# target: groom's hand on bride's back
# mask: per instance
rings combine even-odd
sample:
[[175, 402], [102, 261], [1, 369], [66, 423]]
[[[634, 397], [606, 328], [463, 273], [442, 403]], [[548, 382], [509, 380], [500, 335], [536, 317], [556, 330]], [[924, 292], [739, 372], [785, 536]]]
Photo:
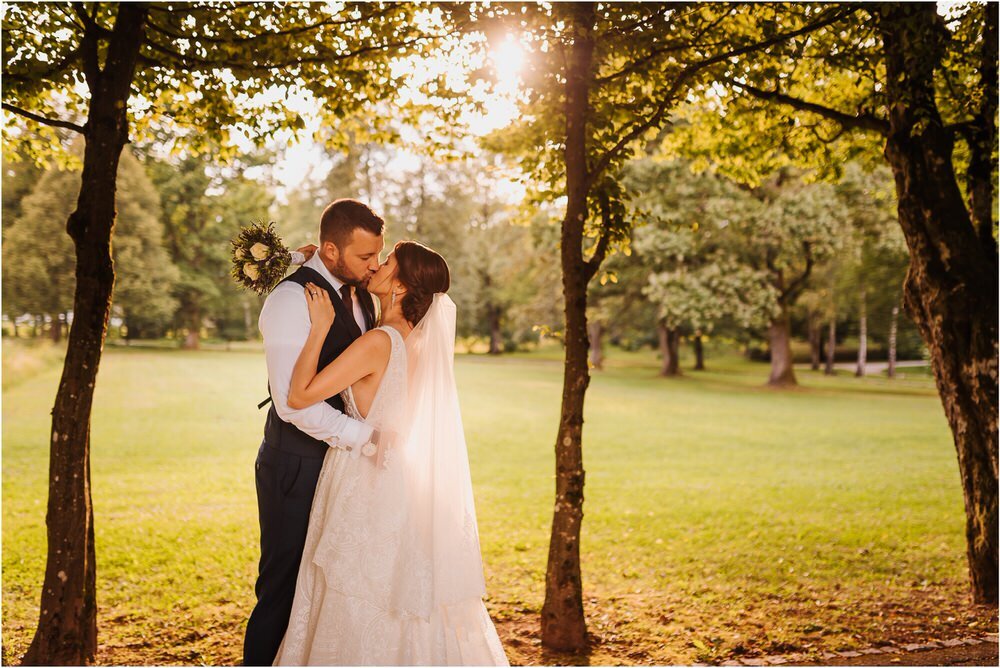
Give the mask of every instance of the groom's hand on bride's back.
[[324, 289], [308, 281], [304, 287], [312, 327], [325, 332], [331, 327], [335, 319], [335, 311], [328, 292]]

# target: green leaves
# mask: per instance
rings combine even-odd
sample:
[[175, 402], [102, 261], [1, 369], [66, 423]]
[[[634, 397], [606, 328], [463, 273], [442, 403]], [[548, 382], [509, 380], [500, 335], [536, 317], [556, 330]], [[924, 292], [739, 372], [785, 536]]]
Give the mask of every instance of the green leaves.
[[[10, 222], [4, 238], [4, 299], [7, 312], [55, 315], [72, 309], [75, 280], [73, 243], [65, 232], [66, 220], [75, 207], [80, 181], [80, 171], [51, 168], [43, 174], [29, 195], [22, 200], [20, 215]], [[140, 317], [148, 324], [166, 324], [177, 305], [171, 294], [173, 285], [178, 279], [178, 271], [163, 247], [163, 230], [157, 193], [140, 163], [127, 150], [120, 161], [118, 180], [116, 239], [112, 249], [117, 277], [113, 303], [116, 315], [129, 319]]]
[[[400, 83], [390, 72], [391, 61], [401, 54], [418, 52], [433, 42], [416, 16], [416, 8], [407, 3], [340, 5], [297, 2], [268, 5], [228, 3], [152, 3], [143, 28], [144, 40], [130, 100], [130, 122], [136, 141], [176, 141], [197, 152], [213, 152], [223, 159], [234, 156], [233, 132], [239, 132], [260, 143], [281, 131], [300, 132], [306, 128], [305, 119], [289, 105], [289, 100], [306, 95], [315, 96], [321, 121], [334, 125], [375, 101], [391, 98]], [[118, 8], [112, 5], [72, 6], [54, 3], [11, 5], [4, 14], [4, 56], [3, 99], [5, 104], [53, 119], [83, 124], [89, 99], [84, 81], [85, 49], [80, 46], [89, 40], [96, 42], [99, 62]], [[39, 123], [11, 115], [4, 129], [5, 144], [31, 142], [31, 151], [40, 155], [59, 148], [51, 130], [40, 131]]]

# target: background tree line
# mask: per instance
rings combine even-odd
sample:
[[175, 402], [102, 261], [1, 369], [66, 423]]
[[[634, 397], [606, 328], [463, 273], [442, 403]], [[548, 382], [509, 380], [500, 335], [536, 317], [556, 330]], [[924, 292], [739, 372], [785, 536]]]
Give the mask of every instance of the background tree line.
[[[742, 348], [749, 357], [773, 358], [772, 378], [785, 383], [792, 373], [790, 340], [797, 339], [798, 361], [807, 353], [816, 369], [840, 345], [837, 361], [877, 359], [920, 357], [919, 332], [899, 310], [907, 253], [895, 220], [890, 177], [883, 168], [868, 172], [853, 162], [835, 186], [808, 182], [809, 174], [786, 167], [756, 189], [748, 189], [710, 170], [696, 171], [690, 162], [653, 153], [628, 163], [624, 187], [633, 193], [629, 215], [635, 225], [628, 253], [611, 256], [603, 276], [591, 288], [592, 363], [600, 368], [605, 345], [655, 348], [662, 361], [662, 375], [680, 375], [679, 344], [691, 343], [697, 369], [704, 369], [704, 341], [711, 337]], [[264, 153], [225, 170], [204, 157], [158, 158], [149, 151], [125, 151], [119, 168], [118, 219], [114, 258], [118, 273], [113, 302], [113, 333], [125, 340], [170, 338], [185, 348], [198, 348], [201, 339], [253, 340], [262, 299], [237, 288], [229, 276], [229, 239], [249, 221], [276, 219], [288, 246], [314, 242], [319, 214], [333, 198], [353, 196], [371, 202], [388, 219], [388, 241], [415, 237], [444, 252], [454, 272], [453, 297], [463, 310], [460, 332], [470, 347], [498, 354], [538, 342], [543, 333], [560, 339], [562, 330], [555, 222], [545, 208], [502, 194], [504, 176], [488, 156], [443, 165], [423, 156], [399, 163], [399, 149], [373, 144], [349, 144], [326, 174], [311, 173], [279, 203], [274, 184], [255, 174], [275, 156]], [[29, 160], [6, 160], [3, 169], [4, 335], [47, 336], [59, 341], [71, 316], [74, 280], [71, 240], [62, 233], [81, 176], [71, 163], [42, 169]]]

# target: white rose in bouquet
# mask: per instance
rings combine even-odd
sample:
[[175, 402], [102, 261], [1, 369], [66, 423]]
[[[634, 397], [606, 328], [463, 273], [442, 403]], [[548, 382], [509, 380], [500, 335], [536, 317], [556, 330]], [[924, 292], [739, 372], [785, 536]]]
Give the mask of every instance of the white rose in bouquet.
[[257, 242], [250, 249], [251, 254], [255, 260], [263, 260], [267, 258], [270, 253], [270, 249], [267, 245]]
[[259, 274], [257, 266], [253, 263], [245, 263], [243, 266], [243, 271], [245, 275], [249, 278], [254, 281], [258, 280]]

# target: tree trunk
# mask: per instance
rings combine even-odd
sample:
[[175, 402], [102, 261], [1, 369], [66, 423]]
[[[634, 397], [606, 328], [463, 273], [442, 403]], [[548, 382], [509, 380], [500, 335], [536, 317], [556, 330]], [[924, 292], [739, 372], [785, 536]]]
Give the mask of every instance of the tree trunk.
[[694, 370], [698, 370], [700, 371], [705, 370], [703, 343], [701, 334], [696, 333], [693, 338], [693, 346], [695, 357], [695, 361]]
[[603, 327], [601, 322], [595, 320], [588, 323], [588, 328], [590, 347], [589, 351], [590, 357], [590, 363], [593, 368], [599, 370], [603, 369]]
[[888, 353], [888, 361], [887, 374], [888, 378], [895, 378], [896, 361], [897, 357], [897, 340], [898, 318], [899, 309], [898, 306], [893, 306], [892, 311], [888, 344], [889, 348]]
[[52, 317], [49, 332], [50, 339], [57, 344], [61, 341], [62, 336], [62, 324], [58, 313], [52, 315]]
[[489, 322], [490, 332], [489, 354], [494, 355], [500, 355], [503, 351], [503, 339], [501, 325], [500, 308], [490, 303], [487, 308], [487, 313]]
[[867, 359], [867, 313], [866, 290], [863, 285], [860, 292], [860, 298], [859, 321], [860, 325], [859, 330], [859, 344], [857, 356], [856, 377], [861, 377], [865, 376]]
[[835, 361], [836, 335], [836, 318], [831, 318], [828, 328], [828, 335], [826, 355], [824, 371], [824, 375], [835, 375], [834, 365]]
[[815, 371], [819, 370], [822, 353], [822, 340], [820, 326], [815, 314], [809, 312], [808, 319], [808, 333], [810, 348], [810, 352], [811, 370]]
[[[953, 135], [943, 125], [934, 97], [934, 75], [945, 49], [942, 21], [933, 5], [885, 3], [875, 9], [884, 44], [890, 128], [884, 153], [895, 175], [900, 223], [910, 250], [910, 263], [904, 287], [904, 304], [929, 348], [936, 382], [956, 446], [965, 501], [967, 553], [973, 602], [996, 605], [998, 596], [997, 429], [997, 367], [998, 275], [997, 246], [992, 234], [992, 206], [968, 210], [958, 185], [952, 159]], [[983, 39], [983, 104], [992, 104], [985, 132], [990, 130], [996, 107], [996, 7], [988, 7]], [[995, 128], [986, 147], [971, 143], [972, 152], [993, 149]], [[977, 207], [983, 196], [973, 187]]]
[[786, 312], [782, 312], [778, 318], [771, 322], [769, 329], [769, 338], [771, 365], [771, 370], [768, 385], [776, 387], [784, 387], [798, 385], [794, 374], [790, 341], [790, 323]]
[[200, 348], [200, 333], [202, 321], [201, 309], [196, 305], [191, 307], [188, 316], [188, 325], [187, 332], [182, 343], [182, 349], [189, 350], [196, 350]]
[[109, 318], [114, 276], [110, 242], [115, 220], [116, 173], [121, 152], [128, 139], [127, 101], [144, 30], [147, 5], [124, 3], [118, 6], [116, 21], [105, 51], [103, 71], [98, 69], [98, 36], [89, 28], [81, 43], [90, 98], [80, 195], [66, 226], [76, 250], [76, 282], [72, 323], [63, 371], [52, 414], [47, 515], [47, 558], [37, 630], [24, 660], [24, 664], [59, 665], [82, 665], [94, 660], [97, 645], [95, 544], [90, 482], [90, 416], [96, 378]]
[[677, 329], [669, 328], [662, 322], [657, 325], [657, 329], [661, 359], [661, 368], [660, 375], [666, 377], [673, 377], [683, 375], [679, 363], [679, 334]]
[[583, 228], [588, 215], [588, 186], [586, 136], [590, 79], [592, 75], [594, 7], [586, 2], [570, 7], [576, 37], [568, 50], [565, 91], [566, 140], [564, 152], [565, 157], [567, 206], [561, 229], [561, 261], [565, 308], [565, 360], [562, 402], [555, 450], [556, 472], [556, 492], [546, 574], [546, 592], [541, 614], [542, 643], [548, 648], [561, 651], [585, 651], [589, 645], [583, 603], [580, 557], [580, 535], [582, 526], [585, 475], [582, 458], [582, 430], [585, 393], [589, 384], [587, 318], [587, 285], [596, 270], [592, 264], [582, 258]]

